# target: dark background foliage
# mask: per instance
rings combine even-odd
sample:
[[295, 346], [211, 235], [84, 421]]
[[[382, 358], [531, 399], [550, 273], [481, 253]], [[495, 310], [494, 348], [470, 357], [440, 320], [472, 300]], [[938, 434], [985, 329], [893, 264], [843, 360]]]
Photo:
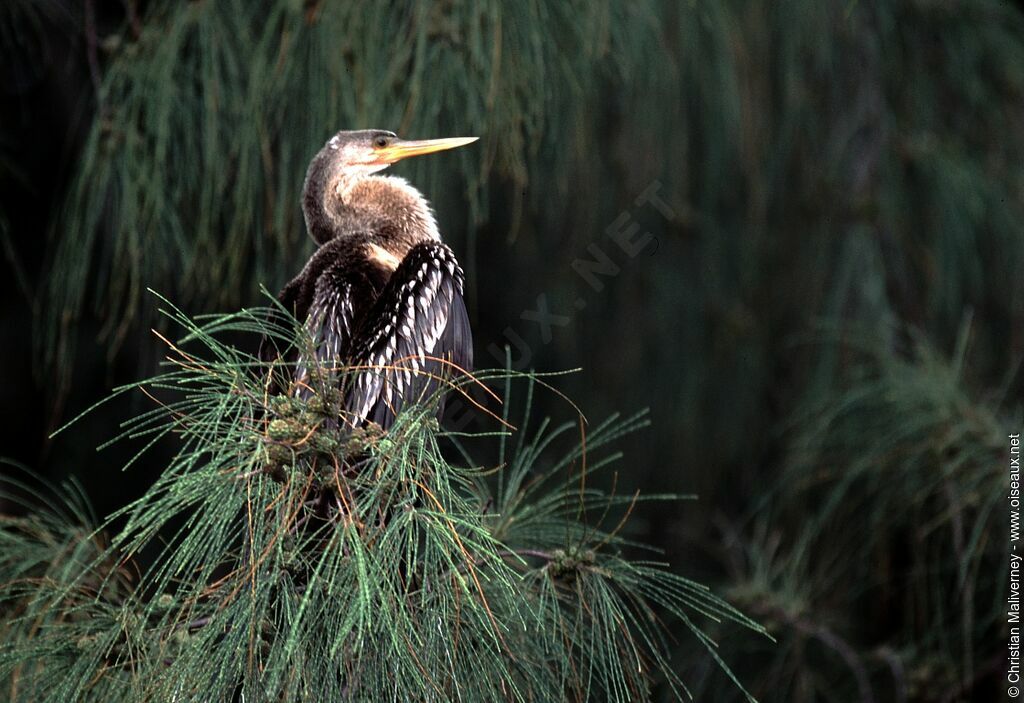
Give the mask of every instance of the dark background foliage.
[[[415, 137], [479, 134], [479, 145], [394, 169], [426, 192], [467, 272], [478, 365], [500, 365], [509, 344], [515, 365], [546, 371], [581, 367], [557, 383], [591, 417], [649, 406], [654, 428], [628, 440], [616, 490], [697, 493], [684, 509], [649, 504], [637, 512], [634, 529], [770, 626], [779, 643], [725, 640], [720, 644], [741, 677], [762, 700], [982, 700], [996, 692], [1005, 651], [1000, 623], [1006, 584], [1005, 434], [1019, 430], [1024, 319], [1024, 13], [997, 0], [570, 3], [85, 2], [13, 0], [0, 9], [0, 226], [5, 264], [2, 286], [3, 454], [56, 480], [77, 475], [101, 515], [123, 505], [154, 480], [160, 461], [120, 473], [130, 447], [93, 452], [124, 418], [148, 406], [144, 398], [112, 404], [54, 440], [49, 432], [115, 387], [154, 369], [162, 356], [153, 288], [194, 314], [262, 303], [260, 285], [276, 291], [312, 252], [297, 205], [305, 164], [337, 128], [383, 127]], [[677, 660], [708, 700], [738, 695], [699, 655], [679, 650]], [[540, 411], [565, 416], [568, 408], [553, 397], [540, 399]]]

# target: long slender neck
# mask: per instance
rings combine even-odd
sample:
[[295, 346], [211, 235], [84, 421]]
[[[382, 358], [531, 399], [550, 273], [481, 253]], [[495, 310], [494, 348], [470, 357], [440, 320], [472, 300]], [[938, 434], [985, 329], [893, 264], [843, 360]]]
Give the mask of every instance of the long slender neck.
[[338, 234], [338, 224], [327, 205], [327, 197], [331, 186], [329, 177], [325, 167], [316, 158], [311, 164], [307, 173], [303, 190], [302, 207], [308, 234], [319, 246], [324, 244]]
[[313, 163], [307, 176], [303, 199], [303, 209], [309, 233], [319, 246], [338, 236], [360, 233], [370, 235], [379, 245], [400, 258], [419, 242], [440, 239], [435, 218], [427, 201], [417, 190], [402, 178], [361, 174], [327, 177], [326, 171]]

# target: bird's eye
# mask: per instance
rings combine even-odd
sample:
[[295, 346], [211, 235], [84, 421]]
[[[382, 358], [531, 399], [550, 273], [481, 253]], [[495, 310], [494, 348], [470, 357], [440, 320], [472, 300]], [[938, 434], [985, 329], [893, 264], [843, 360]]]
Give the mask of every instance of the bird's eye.
[[373, 140], [374, 145], [381, 148], [387, 146], [389, 139], [385, 136], [378, 136]]

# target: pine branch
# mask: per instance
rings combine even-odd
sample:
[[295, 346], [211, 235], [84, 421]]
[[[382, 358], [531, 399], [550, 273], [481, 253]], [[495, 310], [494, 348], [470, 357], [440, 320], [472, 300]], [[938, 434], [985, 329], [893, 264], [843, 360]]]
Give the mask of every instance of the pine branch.
[[[182, 449], [148, 493], [105, 520], [111, 544], [74, 564], [60, 583], [21, 585], [9, 578], [2, 597], [16, 608], [42, 607], [45, 628], [19, 628], [0, 650], [0, 680], [12, 681], [13, 700], [253, 699], [384, 700], [641, 700], [659, 678], [680, 698], [688, 691], [669, 663], [662, 619], [676, 619], [728, 673], [697, 621], [730, 622], [763, 634], [763, 628], [700, 586], [656, 564], [628, 559], [621, 529], [636, 501], [584, 487], [576, 471], [605, 471], [616, 455], [600, 455], [611, 441], [646, 424], [645, 414], [600, 423], [559, 458], [544, 459], [560, 428], [546, 432], [547, 423], [509, 455], [509, 467], [495, 471], [461, 467], [446, 461], [432, 404], [411, 407], [389, 429], [347, 428], [336, 401], [319, 393], [306, 402], [289, 393], [270, 397], [270, 387], [287, 388], [294, 371], [281, 361], [269, 366], [222, 339], [268, 334], [279, 347], [306, 344], [304, 327], [275, 307], [192, 321], [171, 306], [167, 314], [185, 330], [181, 342], [169, 342], [165, 372], [132, 386], [154, 400], [155, 408], [127, 421], [119, 438], [152, 442], [171, 435]], [[525, 382], [530, 397], [538, 378], [502, 372], [493, 380]], [[139, 572], [133, 580], [118, 576], [131, 562]], [[15, 551], [22, 560], [33, 547], [28, 538]], [[580, 521], [583, 515], [603, 516], [598, 525]]]

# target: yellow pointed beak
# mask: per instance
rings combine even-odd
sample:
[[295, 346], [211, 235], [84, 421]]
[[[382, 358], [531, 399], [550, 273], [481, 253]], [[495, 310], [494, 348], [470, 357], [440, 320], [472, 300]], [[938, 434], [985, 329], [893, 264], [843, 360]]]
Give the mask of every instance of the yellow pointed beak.
[[466, 145], [478, 140], [478, 137], [455, 137], [448, 138], [425, 140], [398, 140], [384, 147], [375, 148], [375, 152], [380, 162], [390, 164], [409, 157], [427, 154], [450, 149]]

